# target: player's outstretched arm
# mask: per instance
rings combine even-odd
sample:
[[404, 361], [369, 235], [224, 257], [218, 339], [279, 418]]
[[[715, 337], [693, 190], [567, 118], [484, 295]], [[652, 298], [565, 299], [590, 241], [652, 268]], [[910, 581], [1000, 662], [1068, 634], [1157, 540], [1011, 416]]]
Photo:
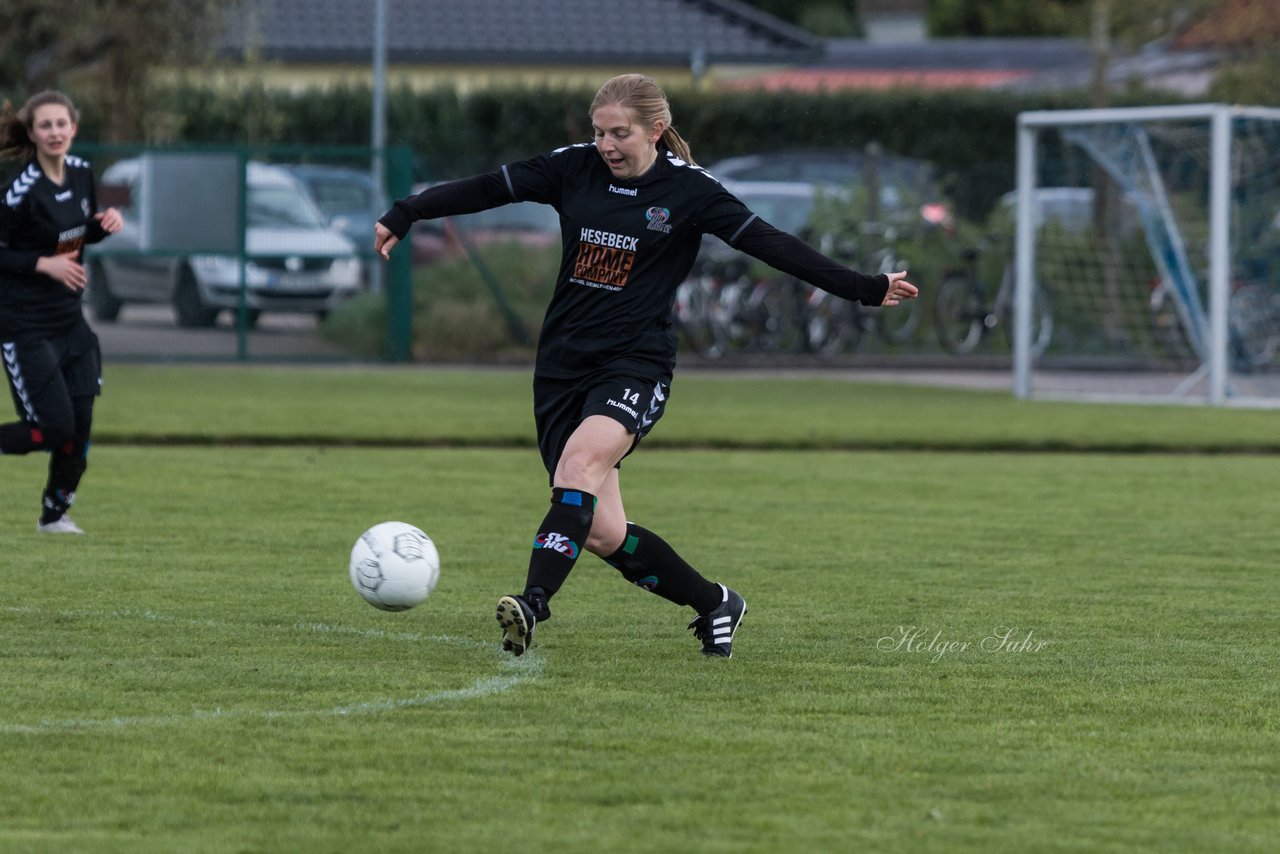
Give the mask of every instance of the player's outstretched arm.
[[781, 271], [841, 298], [872, 306], [897, 306], [902, 299], [914, 298], [918, 292], [915, 286], [905, 280], [906, 273], [868, 275], [851, 269], [821, 253], [794, 235], [780, 230], [757, 217], [743, 227], [733, 246]]

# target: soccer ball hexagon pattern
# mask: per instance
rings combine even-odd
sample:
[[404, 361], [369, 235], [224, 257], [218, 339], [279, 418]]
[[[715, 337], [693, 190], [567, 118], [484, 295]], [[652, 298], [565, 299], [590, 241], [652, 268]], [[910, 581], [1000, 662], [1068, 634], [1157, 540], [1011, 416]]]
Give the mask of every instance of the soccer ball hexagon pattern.
[[421, 604], [435, 588], [439, 575], [439, 556], [435, 544], [423, 531], [407, 523], [391, 521], [378, 524], [365, 531], [356, 541], [351, 553], [349, 566], [351, 581], [356, 590], [370, 605], [385, 611], [404, 611]]

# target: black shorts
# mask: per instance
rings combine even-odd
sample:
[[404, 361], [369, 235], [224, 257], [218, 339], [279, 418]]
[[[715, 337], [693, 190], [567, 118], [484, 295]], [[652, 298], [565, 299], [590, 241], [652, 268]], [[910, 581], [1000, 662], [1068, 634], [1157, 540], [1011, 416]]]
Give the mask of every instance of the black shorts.
[[634, 438], [627, 455], [631, 453], [663, 415], [670, 389], [669, 380], [638, 377], [630, 374], [600, 373], [581, 379], [534, 377], [534, 407], [539, 449], [548, 474], [553, 476], [560, 457], [570, 436], [589, 415], [605, 415], [623, 425]]
[[83, 320], [66, 333], [13, 336], [12, 340], [0, 341], [0, 351], [15, 408], [20, 418], [37, 423], [47, 423], [63, 414], [72, 398], [99, 395], [101, 391], [101, 357], [98, 337]]

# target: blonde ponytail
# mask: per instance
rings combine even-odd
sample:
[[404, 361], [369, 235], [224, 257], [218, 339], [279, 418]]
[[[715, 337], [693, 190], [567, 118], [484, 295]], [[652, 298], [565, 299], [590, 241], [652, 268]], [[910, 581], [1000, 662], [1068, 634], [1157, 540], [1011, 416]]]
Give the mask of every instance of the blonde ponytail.
[[673, 153], [680, 159], [691, 165], [697, 165], [694, 161], [688, 144], [673, 127], [667, 127], [664, 131], [661, 140], [672, 153]]

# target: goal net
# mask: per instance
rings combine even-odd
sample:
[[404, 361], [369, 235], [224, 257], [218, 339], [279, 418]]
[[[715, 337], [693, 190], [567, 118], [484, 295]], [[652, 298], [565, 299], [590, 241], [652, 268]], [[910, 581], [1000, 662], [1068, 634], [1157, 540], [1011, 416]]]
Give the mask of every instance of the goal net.
[[[1022, 396], [1280, 405], [1280, 110], [1207, 105], [1171, 107], [1033, 112], [1020, 115], [1014, 277], [1015, 392]], [[1032, 314], [1022, 309], [1034, 294], [1052, 307], [1052, 338], [1043, 352], [1030, 346]]]

